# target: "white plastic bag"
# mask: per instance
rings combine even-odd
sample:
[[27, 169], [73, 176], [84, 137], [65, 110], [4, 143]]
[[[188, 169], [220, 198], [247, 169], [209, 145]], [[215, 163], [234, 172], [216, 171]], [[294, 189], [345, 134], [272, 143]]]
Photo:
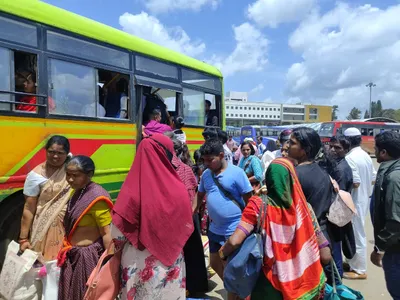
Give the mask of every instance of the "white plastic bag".
[[42, 300], [50, 300], [57, 299], [58, 297], [58, 286], [60, 274], [60, 269], [57, 265], [57, 260], [53, 260], [45, 263], [46, 272], [45, 276], [41, 278], [43, 285], [43, 287]]
[[8, 247], [5, 260], [0, 277], [0, 296], [7, 300], [39, 300], [37, 290], [39, 284], [40, 287], [40, 281], [35, 280], [37, 277], [36, 270], [32, 268], [39, 255], [36, 253], [28, 249], [20, 256], [18, 255], [19, 249], [19, 244], [12, 240]]

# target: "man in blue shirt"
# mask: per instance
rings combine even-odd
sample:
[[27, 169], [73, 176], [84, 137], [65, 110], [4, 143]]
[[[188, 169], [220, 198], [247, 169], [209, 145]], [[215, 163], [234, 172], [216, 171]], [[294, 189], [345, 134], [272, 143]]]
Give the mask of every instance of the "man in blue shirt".
[[204, 197], [207, 195], [207, 205], [210, 219], [209, 236], [210, 261], [211, 266], [222, 279], [223, 277], [223, 261], [219, 256], [218, 252], [221, 247], [235, 230], [241, 218], [242, 211], [252, 195], [252, 187], [244, 171], [240, 168], [232, 164], [228, 164], [224, 158], [224, 149], [221, 141], [216, 139], [206, 140], [204, 145], [199, 149], [204, 163], [207, 169], [202, 176], [199, 186], [197, 201], [193, 211], [197, 211]]

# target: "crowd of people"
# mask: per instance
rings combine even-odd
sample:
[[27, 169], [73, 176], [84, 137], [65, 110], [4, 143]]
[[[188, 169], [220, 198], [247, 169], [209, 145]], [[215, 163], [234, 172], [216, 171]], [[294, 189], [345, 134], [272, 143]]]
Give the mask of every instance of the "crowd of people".
[[[113, 246], [115, 252], [121, 251], [120, 299], [184, 299], [189, 295], [207, 292], [209, 275], [204, 257], [202, 235], [208, 236], [211, 268], [222, 280], [228, 259], [254, 230], [259, 217], [263, 219], [262, 233], [265, 243], [262, 269], [250, 299], [323, 299], [326, 284], [340, 284], [340, 278], [333, 279], [332, 260], [336, 264], [341, 277], [349, 279], [367, 279], [367, 263], [365, 221], [370, 205], [370, 195], [374, 195], [372, 206], [375, 246], [371, 259], [376, 266], [383, 266], [388, 289], [394, 299], [400, 299], [400, 287], [395, 283], [400, 276], [400, 134], [389, 131], [379, 133], [375, 139], [376, 158], [381, 165], [377, 175], [370, 157], [361, 147], [361, 132], [355, 128], [346, 129], [343, 136], [334, 136], [328, 145], [323, 145], [317, 131], [304, 127], [282, 131], [278, 143], [264, 145], [261, 137], [255, 142], [248, 138], [238, 146], [221, 128], [206, 128], [203, 133], [205, 143], [191, 156], [186, 141], [183, 119], [178, 117], [174, 128], [159, 125], [160, 111], [154, 110], [148, 124], [143, 128], [144, 136], [137, 149], [134, 161], [114, 205], [106, 190], [92, 180], [95, 173], [95, 165], [91, 158], [79, 155], [72, 157], [68, 139], [62, 136], [51, 136], [46, 145], [46, 161], [33, 169], [27, 176], [24, 188], [26, 202], [21, 223], [20, 250], [32, 249], [41, 253], [46, 261], [56, 260], [61, 270], [58, 293], [58, 300], [83, 299], [87, 289], [86, 283], [102, 254]], [[330, 223], [327, 216], [339, 190], [350, 192], [357, 212], [349, 223], [342, 227]], [[262, 194], [267, 194], [267, 210], [263, 216], [261, 212]], [[228, 299], [240, 299], [229, 291]]]

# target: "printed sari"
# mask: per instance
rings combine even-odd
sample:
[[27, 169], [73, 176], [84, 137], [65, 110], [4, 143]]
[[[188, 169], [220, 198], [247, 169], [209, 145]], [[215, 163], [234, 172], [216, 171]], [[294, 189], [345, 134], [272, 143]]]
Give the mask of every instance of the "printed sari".
[[[323, 293], [326, 279], [320, 262], [319, 247], [317, 238], [314, 228], [312, 217], [292, 163], [288, 159], [280, 158], [273, 161], [266, 172], [266, 181], [268, 189], [268, 205], [264, 228], [265, 232], [265, 242], [263, 271], [250, 299], [255, 300], [267, 299], [271, 300], [278, 299], [305, 299], [319, 299]], [[248, 225], [252, 226], [257, 223], [257, 216], [260, 210], [261, 198], [254, 196], [250, 200], [243, 213], [242, 220], [239, 226], [251, 229]]]
[[91, 273], [96, 266], [100, 257], [105, 250], [101, 237], [92, 244], [88, 246], [80, 247], [71, 245], [71, 240], [74, 233], [83, 217], [87, 214], [94, 205], [100, 201], [104, 201], [108, 205], [111, 211], [113, 204], [107, 191], [97, 184], [92, 182], [88, 185], [84, 191], [76, 193], [72, 196], [64, 218], [65, 236], [63, 242], [63, 247], [60, 251], [58, 257], [58, 264], [61, 268], [58, 297], [59, 300], [76, 299], [83, 299], [87, 288], [86, 283]]
[[33, 177], [43, 176], [44, 181], [40, 187], [36, 212], [30, 232], [30, 241], [34, 251], [42, 253], [44, 259], [48, 261], [55, 260], [60, 249], [61, 249], [64, 236], [64, 232], [63, 221], [67, 205], [70, 195], [70, 187], [67, 181], [64, 165], [51, 176], [47, 181], [44, 177], [45, 163], [39, 165], [28, 175], [26, 185], [35, 184]]

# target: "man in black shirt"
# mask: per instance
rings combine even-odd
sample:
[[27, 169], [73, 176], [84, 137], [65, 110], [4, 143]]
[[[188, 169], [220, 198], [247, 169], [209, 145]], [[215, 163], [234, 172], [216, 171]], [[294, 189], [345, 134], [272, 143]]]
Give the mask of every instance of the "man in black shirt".
[[374, 228], [374, 237], [375, 243], [374, 250], [371, 255], [371, 260], [373, 264], [379, 267], [383, 267], [387, 288], [393, 299], [400, 299], [400, 287], [399, 283], [400, 277], [400, 181], [400, 134], [392, 131], [386, 131], [375, 136], [375, 153], [377, 162], [381, 164], [379, 168], [375, 184], [374, 195], [375, 199], [373, 224]]
[[336, 160], [337, 163], [336, 170], [334, 178], [337, 182], [341, 190], [348, 191], [350, 194], [353, 186], [353, 177], [352, 170], [345, 158], [346, 154], [350, 151], [350, 144], [348, 140], [343, 136], [335, 136], [330, 139], [330, 151], [332, 155]]

